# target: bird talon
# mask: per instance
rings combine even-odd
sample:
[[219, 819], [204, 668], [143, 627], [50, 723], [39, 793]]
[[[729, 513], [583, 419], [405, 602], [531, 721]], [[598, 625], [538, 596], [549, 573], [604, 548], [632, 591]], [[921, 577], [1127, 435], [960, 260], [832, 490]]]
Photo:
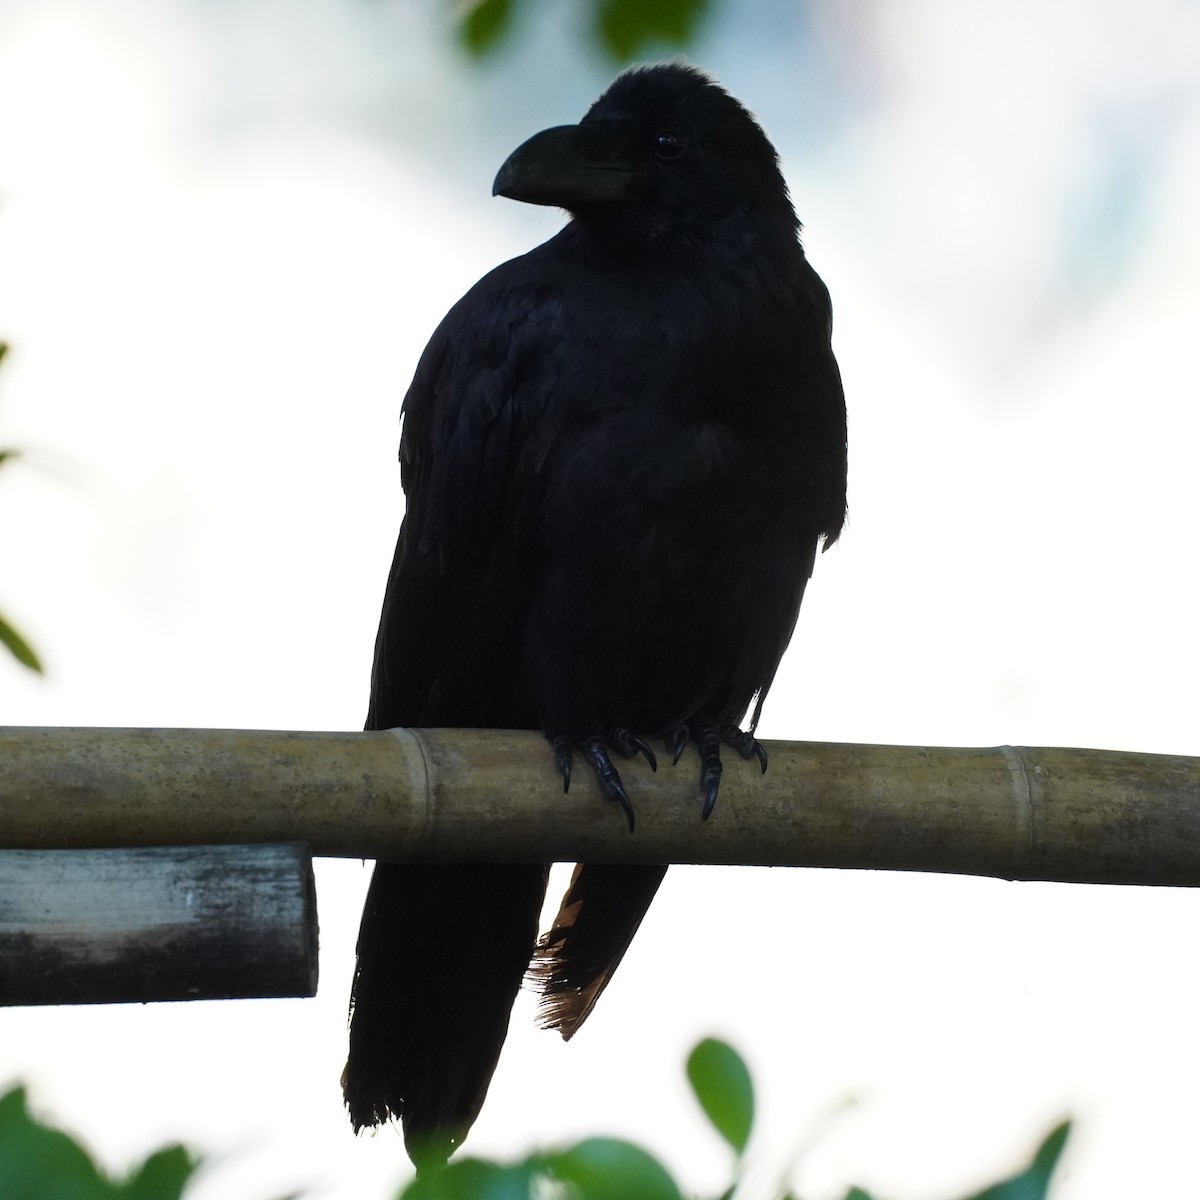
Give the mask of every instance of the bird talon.
[[564, 794], [568, 793], [571, 779], [573, 754], [570, 740], [564, 733], [556, 733], [550, 739], [557, 769], [563, 780], [563, 790]]
[[689, 739], [689, 731], [687, 725], [681, 725], [671, 734], [672, 766], [677, 765]]
[[723, 770], [720, 755], [722, 732], [718, 727], [706, 720], [695, 720], [692, 726], [692, 735], [701, 752], [702, 763], [700, 785], [704, 798], [701, 818], [707, 821], [715, 806]]
[[618, 783], [609, 799], [615, 798], [620, 805], [625, 815], [630, 833], [635, 832], [635, 816], [632, 804], [623, 787]]
[[645, 739], [638, 736], [634, 736], [632, 742], [634, 749], [642, 754], [653, 772], [657, 772], [657, 762], [656, 757], [652, 749]]
[[582, 749], [591, 764], [606, 799], [619, 803], [626, 817], [630, 832], [634, 832], [635, 818], [633, 807], [618, 773], [609, 756], [604, 742], [599, 737], [594, 737], [583, 743]]
[[633, 757], [637, 752], [634, 735], [626, 727], [616, 727], [608, 732], [604, 740], [626, 758]]
[[645, 757], [652, 771], [657, 771], [656, 758], [651, 747], [643, 738], [633, 733], [625, 727], [617, 727], [609, 732], [605, 740], [615, 748], [626, 758], [631, 758], [640, 753]]
[[749, 760], [752, 756], [758, 759], [762, 774], [767, 771], [767, 754], [764, 748], [754, 735], [753, 730], [744, 731], [734, 725], [726, 725], [721, 728], [721, 736], [724, 741], [736, 750], [744, 760]]
[[626, 758], [631, 758], [640, 753], [644, 756], [652, 771], [657, 771], [656, 756], [646, 740], [624, 727], [616, 727], [605, 735], [604, 740]]

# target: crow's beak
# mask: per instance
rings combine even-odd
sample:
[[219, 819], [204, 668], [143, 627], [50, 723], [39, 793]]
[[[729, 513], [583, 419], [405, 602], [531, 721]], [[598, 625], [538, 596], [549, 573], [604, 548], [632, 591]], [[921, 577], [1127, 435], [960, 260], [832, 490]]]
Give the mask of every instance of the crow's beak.
[[502, 165], [493, 183], [493, 194], [528, 203], [563, 207], [569, 210], [579, 206], [612, 203], [625, 198], [635, 174], [627, 156], [621, 153], [621, 139], [616, 130], [600, 122], [590, 124], [554, 127], [536, 134], [516, 149]]

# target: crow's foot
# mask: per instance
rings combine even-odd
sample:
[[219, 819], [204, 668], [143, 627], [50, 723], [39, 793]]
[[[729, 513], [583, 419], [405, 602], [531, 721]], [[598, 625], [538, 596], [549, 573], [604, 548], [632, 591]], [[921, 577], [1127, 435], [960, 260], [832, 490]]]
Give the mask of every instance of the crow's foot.
[[645, 739], [624, 728], [615, 728], [607, 733], [604, 739], [626, 758], [631, 758], [640, 753], [644, 756], [652, 771], [657, 771], [657, 762], [656, 757], [652, 749]]
[[724, 742], [736, 750], [742, 759], [749, 760], [752, 756], [758, 759], [762, 773], [766, 772], [768, 763], [767, 752], [751, 731], [745, 731], [733, 725], [723, 725], [720, 730], [721, 738]]
[[619, 774], [608, 755], [610, 747], [628, 759], [642, 753], [653, 771], [657, 769], [657, 762], [653, 751], [645, 739], [622, 727], [616, 727], [595, 735], [574, 739], [564, 732], [556, 732], [548, 735], [565, 793], [569, 789], [572, 769], [573, 749], [578, 748], [591, 765], [606, 798], [619, 804], [626, 817], [631, 833], [635, 825], [634, 810]]
[[678, 762], [689, 740], [695, 742], [701, 756], [700, 789], [704, 797], [702, 818], [707, 820], [715, 806], [723, 770], [720, 754], [721, 743], [729, 745], [744, 759], [756, 757], [763, 773], [767, 768], [767, 753], [752, 731], [744, 731], [734, 725], [716, 723], [705, 717], [698, 716], [668, 733], [668, 738], [673, 754], [673, 765]]

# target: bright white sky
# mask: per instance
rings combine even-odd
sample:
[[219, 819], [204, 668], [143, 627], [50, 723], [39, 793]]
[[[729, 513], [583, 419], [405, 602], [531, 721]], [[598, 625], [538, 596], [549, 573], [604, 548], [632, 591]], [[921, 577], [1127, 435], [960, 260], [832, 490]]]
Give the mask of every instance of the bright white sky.
[[[31, 465], [0, 472], [5, 549], [0, 605], [46, 657], [44, 682], [0, 661], [0, 723], [353, 729], [361, 726], [377, 609], [399, 517], [396, 411], [421, 347], [447, 306], [488, 268], [551, 234], [559, 217], [490, 199], [494, 168], [531, 131], [577, 118], [610, 75], [559, 28], [538, 28], [514, 55], [480, 70], [465, 65], [416, 6], [115, 0], [106, 6], [10, 0], [0, 12], [0, 334], [14, 349], [0, 376], [0, 442], [29, 448]], [[787, 6], [762, 0], [719, 22], [692, 55], [755, 109], [782, 150], [812, 258], [832, 289], [851, 419], [851, 515], [841, 544], [822, 560], [760, 731], [767, 737], [938, 744], [1068, 744], [1200, 755], [1196, 450], [1200, 393], [1200, 10], [1182, 0], [1148, 0], [1131, 16], [1116, 0], [1020, 0], [1000, 7], [935, 0], [815, 10], [806, 25]], [[725, 1162], [679, 1082], [687, 1047], [708, 1032], [728, 1036], [748, 1054], [761, 1088], [763, 1178], [802, 1150], [803, 1194], [821, 1200], [857, 1181], [897, 1200], [965, 1192], [1014, 1165], [1061, 1114], [1079, 1118], [1059, 1200], [1128, 1200], [1194, 1180], [1198, 898], [1194, 893], [829, 872], [676, 869], [597, 1014], [570, 1047], [535, 1031], [524, 999], [470, 1150], [500, 1155], [599, 1130], [647, 1141], [694, 1189], [715, 1191]], [[119, 1164], [169, 1138], [184, 1138], [213, 1160], [194, 1200], [261, 1200], [301, 1186], [323, 1200], [377, 1200], [407, 1172], [398, 1135], [353, 1140], [337, 1094], [353, 938], [368, 871], [357, 863], [321, 864], [322, 984], [317, 1000], [0, 1012], [0, 1076], [28, 1080], [36, 1103]]]

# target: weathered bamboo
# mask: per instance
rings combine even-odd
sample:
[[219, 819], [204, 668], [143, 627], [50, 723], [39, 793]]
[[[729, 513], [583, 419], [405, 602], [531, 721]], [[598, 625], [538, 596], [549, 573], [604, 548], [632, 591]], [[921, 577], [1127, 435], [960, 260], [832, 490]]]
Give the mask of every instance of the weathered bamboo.
[[767, 776], [729, 750], [717, 812], [702, 823], [695, 751], [653, 775], [639, 759], [621, 768], [638, 816], [633, 835], [579, 762], [570, 793], [564, 796], [544, 741], [534, 732], [405, 729], [370, 733], [0, 728], [0, 848], [46, 848], [304, 841], [319, 855], [453, 861], [566, 860], [792, 865], [931, 871], [1079, 882], [1200, 885], [1200, 759], [1096, 750], [1028, 748], [973, 749], [772, 742]]
[[317, 982], [317, 922], [312, 867], [307, 847], [299, 845], [258, 845], [72, 850], [0, 850], [0, 1005], [73, 1004], [314, 995]]

